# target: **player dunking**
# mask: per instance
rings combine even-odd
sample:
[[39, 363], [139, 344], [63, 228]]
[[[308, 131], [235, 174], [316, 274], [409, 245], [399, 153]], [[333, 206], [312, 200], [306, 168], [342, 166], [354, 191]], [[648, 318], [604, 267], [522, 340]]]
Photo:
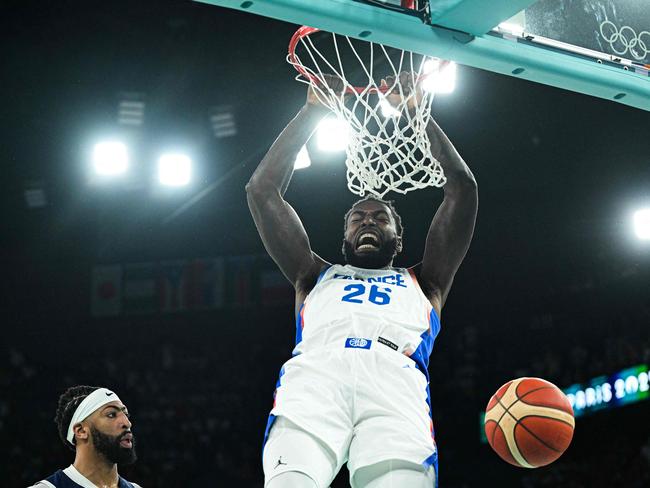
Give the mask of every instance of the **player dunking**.
[[67, 389], [60, 397], [55, 419], [61, 440], [66, 446], [75, 451], [75, 462], [68, 467], [35, 484], [32, 488], [141, 488], [137, 484], [128, 482], [118, 474], [117, 466], [132, 464], [137, 459], [128, 411], [115, 392], [104, 388], [85, 386], [75, 386]]
[[[430, 119], [427, 129], [433, 156], [441, 163], [447, 179], [443, 201], [430, 224], [422, 262], [409, 269], [392, 267], [393, 259], [402, 249], [402, 222], [391, 202], [369, 197], [354, 204], [345, 217], [343, 248], [346, 265], [331, 265], [314, 253], [299, 217], [283, 197], [291, 178], [296, 155], [327, 111], [310, 87], [305, 105], [277, 138], [247, 184], [248, 201], [256, 225], [266, 249], [296, 289], [296, 344], [292, 358], [282, 368], [265, 437], [263, 460], [266, 488], [327, 488], [346, 461], [353, 488], [431, 487], [437, 479], [437, 453], [431, 418], [427, 366], [433, 342], [440, 328], [439, 318], [454, 277], [468, 249], [472, 237], [478, 205], [477, 186], [472, 173], [438, 125]], [[340, 93], [343, 84], [335, 77], [325, 76], [329, 87]], [[405, 72], [399, 76], [405, 93], [410, 93], [409, 76]], [[387, 97], [395, 106], [401, 99], [396, 93]]]

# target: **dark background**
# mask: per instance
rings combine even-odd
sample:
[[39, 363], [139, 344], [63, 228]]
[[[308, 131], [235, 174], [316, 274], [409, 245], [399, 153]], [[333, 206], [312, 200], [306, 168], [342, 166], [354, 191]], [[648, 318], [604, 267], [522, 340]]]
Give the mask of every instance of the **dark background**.
[[[263, 253], [263, 249], [246, 207], [244, 185], [269, 145], [302, 104], [306, 91], [284, 59], [287, 43], [296, 26], [193, 2], [10, 2], [2, 7], [2, 93], [1, 129], [3, 310], [0, 355], [0, 473], [6, 486], [25, 486], [72, 462], [72, 454], [60, 444], [52, 421], [58, 395], [71, 384], [107, 385], [117, 390], [134, 415], [140, 461], [120, 472], [147, 488], [169, 486], [262, 486], [261, 440], [279, 367], [290, 357], [294, 331], [291, 305], [96, 320], [90, 313], [90, 271], [97, 264]], [[650, 118], [647, 111], [460, 66], [455, 93], [434, 100], [434, 115], [473, 170], [479, 184], [480, 208], [474, 241], [449, 298], [430, 364], [433, 412], [440, 452], [440, 479], [443, 487], [505, 486], [650, 487], [649, 404], [645, 402], [579, 419], [573, 444], [559, 462], [531, 472], [508, 466], [479, 441], [478, 415], [495, 389], [510, 379], [526, 375], [543, 377], [563, 387], [650, 360], [650, 246], [634, 238], [629, 217], [636, 207], [650, 204]], [[312, 152], [313, 167], [296, 173], [287, 195], [304, 222], [315, 251], [328, 260], [341, 262], [342, 215], [356, 198], [346, 190], [343, 159]], [[128, 134], [140, 178], [120, 187], [101, 188], [87, 184], [88, 153], [95, 138], [118, 129], [115, 122], [119, 94], [127, 90], [146, 94], [145, 124]], [[394, 198], [405, 223], [405, 250], [396, 265], [413, 265], [420, 259], [427, 227], [442, 196], [433, 188]], [[149, 167], [159, 149], [167, 144], [185, 144], [192, 148], [197, 175], [189, 189], [162, 195], [149, 185]], [[234, 138], [214, 139], [208, 119], [209, 107], [230, 105], [239, 131]], [[34, 184], [44, 188], [48, 205], [35, 209], [27, 207], [23, 191]], [[212, 191], [180, 213], [181, 205], [219, 179]], [[346, 486], [346, 473], [342, 473], [332, 486]]]

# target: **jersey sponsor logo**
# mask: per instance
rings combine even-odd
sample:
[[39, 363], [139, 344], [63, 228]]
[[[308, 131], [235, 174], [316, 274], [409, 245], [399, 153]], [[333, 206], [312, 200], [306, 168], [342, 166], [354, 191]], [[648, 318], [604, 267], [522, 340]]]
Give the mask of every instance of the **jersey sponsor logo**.
[[362, 281], [370, 283], [383, 283], [396, 286], [403, 287], [407, 287], [403, 275], [398, 273], [384, 276], [363, 278], [364, 277], [346, 275], [335, 273], [332, 279], [341, 279]]
[[392, 349], [396, 351], [398, 350], [398, 346], [394, 343], [382, 337], [378, 337], [377, 340], [379, 343], [383, 344]]
[[346, 338], [345, 348], [351, 348], [370, 349], [372, 341], [368, 339], [362, 338]]

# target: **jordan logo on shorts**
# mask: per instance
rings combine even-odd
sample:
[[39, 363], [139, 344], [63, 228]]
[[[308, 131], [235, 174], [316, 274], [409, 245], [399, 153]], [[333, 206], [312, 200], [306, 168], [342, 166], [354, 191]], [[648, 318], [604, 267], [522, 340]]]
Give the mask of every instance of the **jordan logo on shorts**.
[[283, 463], [281, 459], [281, 456], [280, 456], [275, 467], [273, 468], [276, 469], [277, 469], [278, 466], [283, 465], [287, 465], [287, 463]]

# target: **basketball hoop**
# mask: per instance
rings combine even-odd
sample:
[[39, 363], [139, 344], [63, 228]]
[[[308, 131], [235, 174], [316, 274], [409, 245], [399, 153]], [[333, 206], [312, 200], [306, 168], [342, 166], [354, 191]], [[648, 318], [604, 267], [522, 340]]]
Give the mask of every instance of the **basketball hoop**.
[[[350, 139], [346, 151], [347, 181], [349, 190], [361, 197], [368, 193], [381, 198], [390, 191], [402, 193], [431, 186], [442, 187], [446, 181], [440, 164], [431, 154], [430, 142], [426, 134], [433, 97], [433, 91], [422, 90], [421, 98], [416, 96], [415, 90], [407, 91], [400, 83], [399, 75], [403, 72], [410, 73], [410, 85], [414, 87], [430, 76], [435, 76], [447, 63], [402, 50], [366, 41], [354, 41], [346, 36], [331, 34], [331, 42], [322, 43], [320, 39], [312, 38], [321, 30], [303, 25], [291, 38], [287, 60], [299, 73], [296, 79], [311, 86], [319, 101], [350, 126]], [[336, 93], [326, 83], [324, 74], [331, 74], [341, 79], [344, 85], [343, 93]], [[394, 107], [388, 104], [386, 93], [398, 93], [402, 100]], [[394, 79], [392, 85], [382, 85], [382, 80], [390, 76]], [[416, 107], [408, 109], [413, 102]]]

